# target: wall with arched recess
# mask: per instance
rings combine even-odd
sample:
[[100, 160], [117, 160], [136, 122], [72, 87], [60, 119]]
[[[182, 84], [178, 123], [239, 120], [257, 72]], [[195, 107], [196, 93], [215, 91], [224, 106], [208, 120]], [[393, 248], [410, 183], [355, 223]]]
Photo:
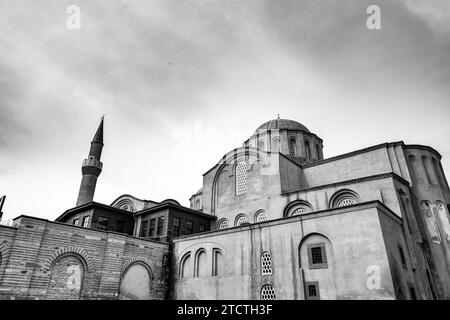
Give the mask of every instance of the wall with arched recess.
[[[7, 270], [0, 283], [0, 299], [118, 299], [122, 283], [122, 292], [126, 292], [131, 278], [131, 283], [146, 283], [147, 274], [140, 268], [133, 265], [147, 266], [149, 283], [147, 291], [132, 292], [126, 296], [148, 299], [164, 299], [168, 296], [169, 282], [169, 244], [131, 237], [125, 235], [78, 227], [25, 216], [22, 216], [15, 220], [15, 228], [6, 228], [12, 231], [5, 236], [9, 248], [0, 244], [3, 260], [0, 269], [7, 265]], [[2, 237], [6, 233], [1, 226]]]
[[[335, 278], [335, 273], [336, 275], [334, 253], [332, 244], [326, 236], [318, 233], [312, 233], [305, 236], [301, 241], [298, 248], [299, 252], [299, 265], [303, 273], [303, 283], [305, 284], [309, 282], [317, 282], [320, 293], [320, 299], [334, 300], [337, 296], [337, 290]], [[323, 266], [319, 268], [311, 268], [311, 257], [308, 251], [316, 247], [318, 248], [323, 247], [324, 256], [323, 261], [325, 262]]]
[[122, 273], [120, 284], [119, 295], [119, 300], [148, 300], [152, 299], [153, 277], [151, 269], [150, 264], [146, 259], [137, 259], [130, 263], [129, 263]]
[[80, 299], [84, 276], [86, 263], [82, 263], [82, 257], [75, 254], [67, 254], [60, 257], [52, 264], [50, 277], [46, 292], [45, 300], [76, 300]]

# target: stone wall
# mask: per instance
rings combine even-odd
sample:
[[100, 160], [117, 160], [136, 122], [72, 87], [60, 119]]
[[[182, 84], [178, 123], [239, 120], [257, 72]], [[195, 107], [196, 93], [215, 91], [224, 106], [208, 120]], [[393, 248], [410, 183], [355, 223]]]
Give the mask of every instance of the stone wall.
[[120, 292], [121, 282], [127, 272], [137, 265], [143, 266], [148, 273], [149, 282], [144, 286], [150, 289], [145, 299], [166, 299], [169, 276], [169, 244], [131, 237], [123, 234], [108, 232], [73, 226], [25, 216], [20, 216], [14, 220], [14, 227], [8, 227], [0, 226], [0, 251], [1, 255], [0, 276], [0, 299], [117, 299], [132, 296], [134, 292]]

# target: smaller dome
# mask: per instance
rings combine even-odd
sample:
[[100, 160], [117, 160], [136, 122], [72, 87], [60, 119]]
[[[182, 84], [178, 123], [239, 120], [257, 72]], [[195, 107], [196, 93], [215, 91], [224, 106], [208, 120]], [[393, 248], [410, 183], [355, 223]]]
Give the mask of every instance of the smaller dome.
[[280, 130], [284, 129], [293, 130], [298, 130], [310, 133], [309, 129], [307, 127], [300, 123], [296, 121], [287, 119], [274, 119], [264, 123], [257, 128], [254, 134], [258, 133], [261, 130], [272, 130], [276, 129]]
[[181, 204], [177, 201], [173, 199], [168, 199], [161, 201], [161, 204], [168, 203], [172, 203], [178, 205], [179, 205]]

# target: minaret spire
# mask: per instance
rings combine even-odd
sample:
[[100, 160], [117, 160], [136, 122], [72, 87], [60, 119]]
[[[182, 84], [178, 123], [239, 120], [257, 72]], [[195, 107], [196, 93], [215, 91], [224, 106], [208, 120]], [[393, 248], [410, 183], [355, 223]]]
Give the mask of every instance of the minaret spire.
[[97, 179], [101, 172], [103, 164], [100, 160], [103, 147], [103, 137], [104, 115], [103, 115], [100, 122], [99, 126], [91, 143], [91, 145], [88, 158], [83, 161], [82, 166], [82, 179], [76, 205], [79, 206], [93, 201], [96, 185]]

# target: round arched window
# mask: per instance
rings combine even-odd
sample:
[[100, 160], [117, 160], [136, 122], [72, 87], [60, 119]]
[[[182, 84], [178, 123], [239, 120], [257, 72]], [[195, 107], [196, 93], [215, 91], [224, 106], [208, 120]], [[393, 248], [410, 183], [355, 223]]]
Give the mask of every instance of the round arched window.
[[247, 224], [247, 219], [245, 215], [239, 215], [236, 220], [235, 226], [240, 226], [244, 224]]
[[263, 222], [267, 221], [267, 216], [265, 211], [261, 211], [257, 213], [255, 219], [256, 223]]
[[273, 287], [269, 284], [267, 284], [263, 286], [261, 290], [261, 300], [275, 300], [276, 298], [275, 291]]
[[336, 194], [332, 196], [332, 203], [331, 207], [333, 208], [337, 208], [342, 207], [354, 205], [358, 203], [359, 203], [359, 198], [356, 192], [349, 190], [341, 190], [336, 193]]
[[221, 219], [218, 224], [219, 228], [220, 229], [224, 229], [228, 228], [228, 223], [227, 219]]

